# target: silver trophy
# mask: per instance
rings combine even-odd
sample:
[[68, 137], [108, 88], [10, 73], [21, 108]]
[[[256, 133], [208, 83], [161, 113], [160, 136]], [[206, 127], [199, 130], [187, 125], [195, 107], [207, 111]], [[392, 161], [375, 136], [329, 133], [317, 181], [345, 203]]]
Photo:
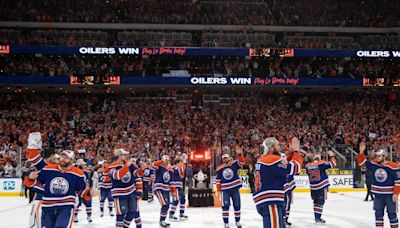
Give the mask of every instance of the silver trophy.
[[207, 187], [205, 183], [203, 182], [208, 176], [201, 171], [203, 170], [201, 170], [196, 174], [195, 173], [194, 177], [198, 182], [196, 186], [196, 189], [206, 189]]

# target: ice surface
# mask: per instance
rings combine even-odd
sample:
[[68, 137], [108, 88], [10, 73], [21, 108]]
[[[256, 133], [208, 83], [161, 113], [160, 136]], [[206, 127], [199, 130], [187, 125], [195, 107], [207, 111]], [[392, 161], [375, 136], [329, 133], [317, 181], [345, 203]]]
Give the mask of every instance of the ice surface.
[[[374, 213], [372, 209], [372, 202], [363, 202], [366, 193], [356, 192], [350, 193], [330, 193], [324, 208], [323, 217], [327, 222], [323, 227], [340, 228], [370, 228], [374, 227]], [[31, 207], [27, 202], [27, 199], [20, 197], [2, 197], [0, 200], [0, 228], [24, 228], [28, 227], [28, 218]], [[187, 214], [190, 218], [185, 221], [171, 222], [171, 228], [204, 228], [223, 227], [223, 225], [220, 208], [187, 208]], [[292, 228], [303, 228], [318, 227], [314, 224], [312, 208], [312, 203], [309, 193], [294, 193], [294, 202], [292, 206], [292, 211], [289, 220], [293, 223]], [[105, 217], [99, 218], [99, 207], [98, 198], [93, 198], [93, 221], [90, 225], [86, 220], [86, 213], [82, 204], [79, 216], [80, 223], [72, 225], [77, 228], [102, 227], [114, 228], [114, 218], [108, 217], [108, 207], [105, 208]], [[244, 228], [262, 228], [262, 220], [256, 210], [250, 194], [242, 194], [241, 198], [242, 206], [242, 218], [241, 222]], [[159, 214], [159, 205], [157, 199], [153, 203], [141, 202], [140, 206], [143, 228], [158, 228]], [[231, 207], [230, 216], [230, 223], [232, 228], [234, 227], [233, 209]], [[389, 227], [387, 218], [385, 218], [385, 227]], [[130, 227], [135, 228], [134, 222]]]

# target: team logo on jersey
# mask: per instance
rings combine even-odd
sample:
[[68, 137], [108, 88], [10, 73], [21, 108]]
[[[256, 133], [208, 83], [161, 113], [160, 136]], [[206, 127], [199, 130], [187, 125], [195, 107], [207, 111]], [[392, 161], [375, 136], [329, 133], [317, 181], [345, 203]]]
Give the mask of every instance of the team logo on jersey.
[[377, 181], [381, 183], [386, 181], [388, 177], [388, 175], [385, 169], [380, 168], [376, 170], [374, 175]]
[[163, 173], [163, 178], [164, 182], [169, 182], [170, 180], [170, 174], [168, 171]]
[[226, 168], [228, 169], [224, 169], [222, 173], [222, 174], [224, 178], [224, 179], [229, 180], [231, 180], [233, 178], [234, 174], [233, 170], [230, 168]]
[[69, 188], [69, 184], [67, 180], [65, 178], [61, 177], [56, 177], [51, 180], [49, 188], [51, 193], [54, 194], [65, 194], [68, 192]]
[[126, 173], [122, 178], [121, 181], [124, 183], [129, 183], [131, 180], [132, 176], [130, 172]]
[[148, 176], [150, 174], [150, 170], [149, 169], [145, 169], [144, 174], [146, 176]]

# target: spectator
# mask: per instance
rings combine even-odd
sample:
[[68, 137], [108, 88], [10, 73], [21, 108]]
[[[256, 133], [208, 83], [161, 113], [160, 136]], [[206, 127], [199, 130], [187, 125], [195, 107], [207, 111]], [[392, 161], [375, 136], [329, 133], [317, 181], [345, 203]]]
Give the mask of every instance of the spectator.
[[399, 23], [397, 15], [399, 7], [399, 2], [395, 0], [390, 0], [379, 2], [373, 0], [357, 1], [345, 1], [339, 2], [331, 0], [314, 0], [311, 5], [307, 0], [285, 1], [247, 1], [243, 4], [243, 1], [185, 1], [165, 0], [161, 2], [155, 0], [135, 1], [105, 1], [90, 0], [72, 4], [68, 1], [61, 1], [49, 0], [44, 3], [38, 0], [27, 1], [17, 0], [15, 1], [8, 1], [1, 5], [1, 11], [0, 20], [7, 21], [67, 22], [125, 23], [188, 24], [255, 25], [309, 26], [364, 27], [395, 27]]
[[3, 169], [4, 169], [4, 177], [7, 178], [11, 178], [16, 177], [16, 171], [15, 167], [11, 164], [11, 161], [7, 161], [6, 164]]
[[[36, 57], [31, 55], [12, 55], [5, 57], [0, 57], [0, 75], [61, 76], [68, 76], [73, 75], [82, 80], [85, 76], [95, 75], [99, 75], [96, 69], [100, 68], [106, 70], [95, 81], [100, 82], [99, 80], [103, 79], [107, 80], [107, 76], [119, 75], [144, 77], [145, 76], [161, 76], [175, 70], [183, 71], [186, 75], [206, 77], [223, 76], [229, 77], [240, 76], [289, 78], [306, 77], [318, 78], [325, 77], [336, 78], [340, 77], [369, 78], [373, 84], [377, 78], [383, 78], [396, 80], [400, 80], [400, 64], [396, 64], [396, 59], [378, 59], [366, 58], [346, 60], [347, 59], [303, 58], [257, 58], [247, 59], [243, 57], [239, 57], [234, 59], [230, 57], [217, 57], [215, 58], [193, 57], [152, 56], [147, 59], [135, 59], [136, 64], [129, 67], [120, 67], [124, 65], [128, 66], [132, 60], [130, 57], [123, 58], [119, 57], [99, 56], [65, 56], [61, 57], [47, 56]], [[26, 68], [21, 67], [28, 61], [32, 67]], [[53, 70], [56, 68], [60, 69], [57, 73]]]
[[186, 176], [185, 174], [186, 180], [186, 187], [187, 185], [189, 189], [193, 188], [193, 183], [194, 183], [193, 179], [194, 175], [193, 173], [192, 166], [193, 165], [189, 164], [186, 169]]
[[[364, 94], [360, 92], [318, 93], [319, 96], [295, 94], [268, 95], [253, 93], [240, 95], [233, 93], [228, 105], [220, 105], [216, 103], [204, 103], [202, 109], [192, 109], [191, 103], [178, 103], [173, 100], [157, 97], [173, 97], [177, 91], [165, 89], [148, 93], [136, 92], [134, 99], [119, 95], [88, 95], [32, 93], [4, 94], [0, 95], [0, 147], [2, 151], [0, 165], [0, 171], [8, 176], [16, 176], [16, 156], [10, 152], [18, 147], [26, 147], [28, 133], [34, 131], [42, 132], [43, 147], [46, 155], [69, 147], [78, 154], [79, 149], [87, 152], [81, 155], [89, 165], [96, 165], [99, 160], [112, 160], [114, 148], [124, 147], [135, 157], [155, 160], [166, 153], [173, 158], [188, 153], [197, 148], [207, 148], [215, 157], [215, 163], [219, 164], [218, 160], [223, 151], [229, 153], [235, 151], [235, 147], [241, 147], [248, 162], [253, 163], [260, 154], [259, 146], [264, 138], [273, 135], [285, 145], [295, 134], [303, 142], [311, 145], [310, 151], [324, 155], [327, 148], [335, 145], [338, 150], [342, 147], [355, 149], [361, 140], [366, 139], [370, 153], [382, 148], [393, 152], [393, 158], [398, 160], [399, 152], [400, 113], [398, 105], [388, 101], [385, 94]], [[186, 173], [189, 182], [197, 171], [194, 167], [188, 166]], [[352, 156], [344, 150], [342, 154], [346, 156]], [[210, 167], [204, 167], [203, 172], [208, 172]], [[296, 109], [296, 103], [301, 105]]]

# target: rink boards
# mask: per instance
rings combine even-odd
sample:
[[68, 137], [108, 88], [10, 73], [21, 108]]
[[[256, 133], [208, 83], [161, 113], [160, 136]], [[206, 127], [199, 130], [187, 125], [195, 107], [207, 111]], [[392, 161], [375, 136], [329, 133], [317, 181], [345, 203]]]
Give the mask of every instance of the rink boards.
[[[330, 169], [327, 172], [329, 176], [330, 187], [329, 188], [330, 192], [348, 192], [365, 191], [365, 188], [354, 188], [354, 183], [353, 172], [352, 170]], [[309, 180], [304, 169], [302, 169], [299, 175], [295, 175], [294, 178], [296, 183], [296, 187], [295, 192], [310, 192], [309, 185]], [[248, 170], [240, 170], [239, 175], [242, 181], [243, 186], [240, 191], [243, 193], [250, 193], [250, 188], [249, 181], [247, 173]]]
[[[353, 188], [354, 181], [353, 176], [352, 170], [346, 170], [332, 169], [328, 171], [330, 184], [330, 188], [329, 188], [331, 192], [344, 192], [365, 191], [365, 188]], [[0, 196], [20, 196], [22, 189], [22, 178], [4, 178], [0, 180]], [[309, 182], [308, 178], [303, 169], [300, 174], [295, 176], [296, 186], [295, 192], [309, 192]], [[247, 170], [240, 170], [239, 175], [242, 181], [243, 186], [240, 191], [243, 193], [250, 193], [250, 188]], [[214, 185], [214, 191], [216, 188], [214, 183]], [[214, 181], [215, 176], [213, 176]], [[96, 183], [93, 184], [96, 186]]]
[[[365, 188], [354, 188], [353, 185], [354, 181], [353, 180], [353, 175], [330, 175], [329, 178], [330, 186], [329, 188], [330, 192], [348, 192], [365, 191]], [[308, 192], [310, 191], [309, 186], [309, 180], [307, 176], [295, 176], [294, 178], [296, 183], [296, 187], [295, 192]], [[239, 176], [241, 177], [243, 186], [240, 191], [243, 193], [249, 193], [250, 191], [250, 187], [248, 181], [248, 176]]]
[[22, 179], [20, 178], [0, 178], [0, 196], [18, 196], [21, 194], [22, 188]]

